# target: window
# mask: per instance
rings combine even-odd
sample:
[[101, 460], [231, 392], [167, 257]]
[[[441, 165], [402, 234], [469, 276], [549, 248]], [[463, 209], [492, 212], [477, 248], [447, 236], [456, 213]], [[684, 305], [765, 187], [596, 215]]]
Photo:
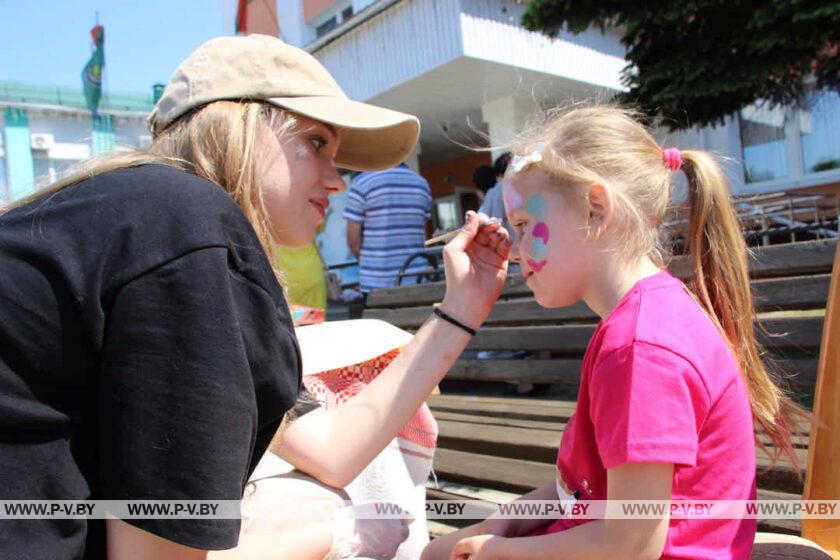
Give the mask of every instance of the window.
[[43, 188], [55, 181], [64, 173], [79, 162], [78, 160], [50, 158], [48, 150], [39, 150], [35, 149], [32, 151], [33, 157], [33, 170], [37, 188]]
[[460, 228], [463, 224], [463, 216], [467, 210], [478, 210], [480, 203], [474, 188], [466, 187], [455, 187], [455, 194], [437, 198], [433, 202], [432, 219], [435, 232], [440, 232], [451, 231]]
[[806, 175], [832, 170], [840, 171], [840, 107], [840, 94], [834, 90], [813, 91], [800, 107], [775, 107], [760, 102], [744, 109], [739, 113], [740, 129], [746, 183], [751, 183], [784, 179], [799, 179]]
[[[343, 1], [335, 1], [330, 3], [333, 4], [308, 24], [310, 30], [314, 28], [317, 39], [329, 33], [337, 27], [351, 19], [354, 15], [353, 6], [348, 0]], [[322, 21], [319, 25], [315, 25], [318, 21]]]
[[746, 179], [748, 183], [788, 177], [787, 152], [785, 136], [785, 122], [786, 112], [784, 107], [775, 107], [771, 108], [765, 105], [758, 104], [743, 109], [740, 113], [740, 129]]
[[35, 177], [36, 188], [41, 188], [52, 182], [56, 179], [55, 173], [52, 171], [47, 150], [33, 149], [32, 152], [34, 179]]
[[806, 173], [817, 172], [840, 168], [840, 94], [833, 91], [821, 91], [813, 94], [809, 97], [805, 108], [800, 111], [800, 124], [804, 169]]
[[318, 38], [326, 34], [337, 26], [337, 19], [334, 15], [316, 28], [316, 34]]
[[439, 231], [450, 231], [456, 229], [461, 225], [458, 217], [459, 215], [456, 197], [453, 195], [436, 199], [433, 203], [433, 222], [436, 234]]

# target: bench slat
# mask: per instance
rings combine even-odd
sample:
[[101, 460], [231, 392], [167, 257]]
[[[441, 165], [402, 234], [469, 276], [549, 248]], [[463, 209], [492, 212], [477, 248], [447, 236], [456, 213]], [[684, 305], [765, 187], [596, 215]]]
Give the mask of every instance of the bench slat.
[[[524, 381], [535, 383], [579, 384], [582, 361], [575, 359], [530, 359], [526, 360], [504, 359], [460, 359], [447, 374], [445, 378], [458, 380], [503, 382]], [[792, 387], [812, 388], [815, 384], [818, 360], [814, 358], [793, 358], [774, 361], [774, 368]]]
[[[762, 278], [823, 273], [831, 273], [837, 240], [821, 240], [760, 247], [754, 249], [754, 257], [750, 261], [750, 273], [753, 278]], [[442, 300], [445, 289], [445, 282], [437, 282], [411, 286], [400, 286], [376, 290], [370, 293], [367, 302], [367, 307], [401, 307], [425, 305]], [[526, 295], [530, 293], [519, 274], [508, 279], [503, 297]], [[685, 277], [686, 264], [684, 258], [678, 256], [669, 268], [678, 276]]]
[[[830, 281], [830, 274], [821, 274], [814, 276], [766, 279], [752, 282], [752, 287], [756, 309], [760, 312], [796, 309], [821, 309], [825, 307]], [[582, 302], [566, 307], [550, 309], [543, 308], [531, 297], [516, 299], [502, 300], [497, 303], [484, 325], [488, 326], [501, 325], [512, 326], [567, 322], [598, 322], [598, 316]], [[365, 309], [364, 318], [379, 319], [404, 329], [416, 329], [430, 317], [430, 303], [419, 307], [385, 308]]]
[[438, 447], [435, 453], [434, 468], [437, 475], [448, 480], [521, 494], [528, 492], [554, 479], [555, 466], [548, 463], [513, 459], [458, 451]]
[[[469, 419], [461, 418], [457, 419], [435, 416], [438, 418], [439, 432], [438, 446], [443, 448], [543, 462], [554, 463], [565, 423], [553, 425], [544, 425], [540, 428], [508, 425], [478, 416]], [[804, 438], [805, 449], [802, 447], [803, 437], [797, 437], [799, 446], [795, 451], [802, 467], [807, 463], [807, 437]], [[794, 465], [785, 457], [781, 457], [774, 466], [774, 469], [792, 471]], [[763, 469], [769, 466], [770, 460], [763, 451], [756, 449], [758, 466]], [[769, 441], [767, 437], [762, 436], [762, 441]]]
[[560, 437], [567, 423], [566, 421], [556, 422], [495, 416], [484, 414], [474, 414], [434, 410], [434, 417], [439, 423], [442, 421], [460, 423], [464, 425], [472, 425], [477, 429], [481, 429], [485, 426], [493, 426], [508, 427], [534, 430], [540, 432], [551, 432], [555, 433], [555, 446], [560, 444]]
[[551, 399], [539, 399], [508, 397], [490, 397], [466, 395], [453, 395], [443, 394], [431, 396], [427, 402], [433, 411], [444, 410], [455, 412], [470, 412], [515, 418], [551, 421], [565, 421], [573, 414], [577, 404], [572, 401], [563, 401]]
[[[435, 452], [434, 467], [437, 476], [460, 483], [521, 494], [529, 492], [535, 488], [553, 479], [555, 468], [554, 462], [544, 462], [481, 454], [442, 447], [438, 447]], [[785, 492], [801, 495], [803, 484], [793, 471], [779, 468], [766, 471], [766, 461], [762, 461], [763, 453], [757, 456], [757, 484], [761, 489]]]
[[826, 305], [831, 278], [831, 274], [821, 274], [817, 275], [797, 277], [766, 279], [754, 281], [751, 285], [755, 305], [758, 312], [798, 309], [824, 309]]
[[[468, 346], [468, 350], [507, 350], [532, 351], [549, 350], [557, 353], [582, 355], [595, 329], [595, 325], [553, 325], [551, 326], [516, 327], [493, 327], [480, 329]], [[773, 350], [793, 350], [818, 351], [822, 332], [823, 317], [789, 317], [787, 318], [765, 318], [758, 321], [758, 335], [761, 343], [767, 348]], [[773, 336], [764, 335], [764, 331], [775, 334]]]
[[[576, 402], [567, 400], [519, 398], [513, 397], [477, 397], [470, 395], [444, 395], [431, 396], [427, 401], [436, 418], [469, 421], [475, 423], [490, 422], [504, 425], [550, 429], [555, 428], [561, 430], [576, 409]], [[800, 426], [800, 433], [793, 436], [794, 444], [807, 449], [811, 425]]]
[[516, 427], [487, 424], [476, 424], [460, 421], [452, 421], [438, 418], [439, 435], [437, 444], [439, 449], [455, 449], [459, 451], [513, 458], [552, 464], [556, 459], [563, 426], [558, 426], [553, 430]]
[[[513, 418], [492, 415], [484, 413], [465, 413], [435, 410], [434, 414], [438, 423], [447, 422], [439, 429], [447, 437], [469, 437], [471, 430], [482, 430], [486, 427], [494, 427], [524, 429], [532, 430], [536, 434], [541, 434], [534, 440], [529, 433], [525, 438], [525, 443], [530, 444], [535, 442], [542, 446], [548, 437], [543, 434], [547, 432], [553, 433], [555, 439], [552, 448], [552, 452], [548, 457], [553, 460], [563, 432], [566, 427], [567, 421], [549, 421]], [[809, 435], [792, 435], [793, 445], [798, 449], [803, 450], [800, 459], [804, 460], [809, 441]], [[772, 448], [772, 440], [765, 434], [761, 433], [757, 436], [765, 444]], [[788, 469], [791, 465], [785, 459], [781, 464]], [[457, 428], [451, 429], [449, 424], [458, 423]], [[494, 435], [491, 430], [486, 436], [492, 439]], [[504, 442], [505, 434], [500, 441]], [[757, 453], [764, 454], [760, 449]]]
[[579, 382], [582, 363], [580, 359], [556, 359], [544, 360], [530, 359], [526, 360], [506, 359], [459, 359], [446, 375], [446, 379], [452, 379], [476, 381], [528, 381], [538, 383], [558, 383], [575, 384]]

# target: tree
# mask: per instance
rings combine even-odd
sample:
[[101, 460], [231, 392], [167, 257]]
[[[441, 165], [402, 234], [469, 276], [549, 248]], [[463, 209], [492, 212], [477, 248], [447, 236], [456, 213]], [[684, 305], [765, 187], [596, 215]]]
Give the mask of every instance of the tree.
[[840, 90], [840, 0], [689, 0], [682, 1], [552, 0], [532, 0], [522, 19], [525, 28], [555, 37], [562, 29], [577, 34], [592, 26], [603, 30], [611, 27], [621, 33], [628, 63], [622, 73], [622, 83], [629, 89], [620, 96], [648, 114], [663, 117], [665, 125], [674, 130], [722, 122], [725, 117], [759, 100], [775, 105], [801, 103], [812, 88]]

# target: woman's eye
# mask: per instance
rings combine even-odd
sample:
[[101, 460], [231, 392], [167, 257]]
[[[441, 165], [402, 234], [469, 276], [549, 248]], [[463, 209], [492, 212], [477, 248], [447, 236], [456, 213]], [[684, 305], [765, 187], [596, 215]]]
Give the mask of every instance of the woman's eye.
[[320, 151], [322, 147], [326, 145], [327, 142], [321, 137], [314, 137], [310, 139], [316, 151]]

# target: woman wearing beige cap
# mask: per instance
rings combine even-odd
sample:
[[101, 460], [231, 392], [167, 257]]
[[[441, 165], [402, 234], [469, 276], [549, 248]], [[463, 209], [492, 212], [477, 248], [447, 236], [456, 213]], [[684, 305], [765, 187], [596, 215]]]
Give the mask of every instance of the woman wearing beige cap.
[[[329, 196], [345, 189], [335, 166], [361, 170], [386, 168], [401, 162], [417, 140], [419, 125], [414, 117], [348, 100], [326, 70], [311, 56], [272, 37], [215, 38], [198, 49], [178, 68], [148, 122], [156, 139], [149, 150], [95, 160], [45, 190], [6, 208], [0, 218], [0, 471], [0, 500], [236, 500], [300, 390], [299, 351], [277, 274], [266, 257], [272, 243], [299, 246], [310, 243], [324, 217]], [[471, 214], [462, 233], [445, 249], [448, 284], [440, 315], [431, 318], [387, 370], [336, 417], [325, 416], [333, 447], [329, 456], [355, 458], [351, 466], [329, 466], [290, 429], [291, 463], [314, 476], [340, 481], [390, 441], [446, 372], [488, 314], [504, 283], [509, 249], [507, 233], [495, 226], [478, 229], [478, 218]], [[204, 558], [208, 551], [236, 547], [240, 524], [238, 519], [114, 519], [102, 520], [70, 519], [6, 519], [0, 529], [0, 558]], [[280, 539], [266, 557], [293, 558]], [[303, 551], [314, 557], [328, 553], [329, 541], [323, 551], [314, 545]], [[332, 557], [342, 556], [333, 541]]]

